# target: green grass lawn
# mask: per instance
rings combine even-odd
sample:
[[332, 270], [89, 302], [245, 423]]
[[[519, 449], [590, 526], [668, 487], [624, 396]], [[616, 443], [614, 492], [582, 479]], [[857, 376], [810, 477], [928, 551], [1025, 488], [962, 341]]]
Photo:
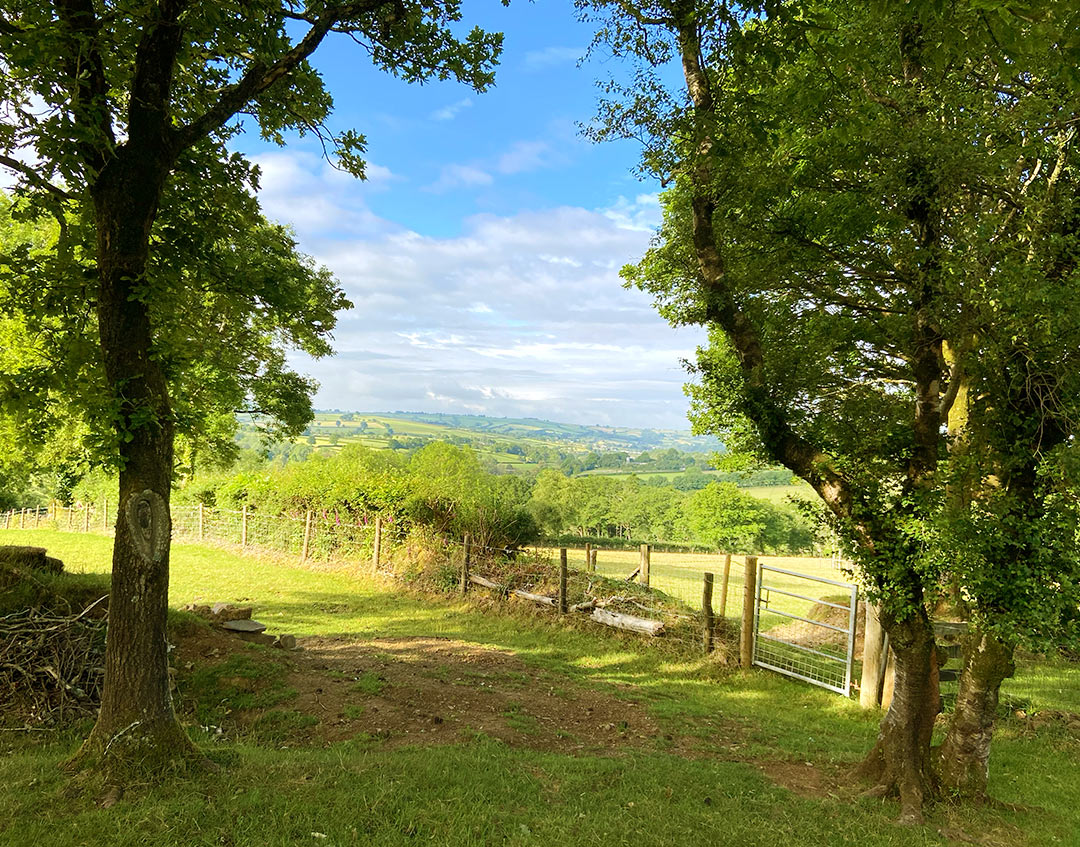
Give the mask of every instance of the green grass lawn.
[[[1019, 719], [1000, 722], [989, 786], [1002, 808], [966, 809], [944, 805], [931, 809], [926, 827], [896, 828], [897, 804], [856, 798], [858, 788], [844, 776], [873, 743], [880, 715], [863, 713], [853, 701], [768, 673], [725, 670], [712, 661], [650, 645], [636, 637], [562, 622], [547, 611], [513, 615], [483, 597], [468, 602], [452, 597], [421, 597], [370, 579], [359, 569], [304, 569], [187, 545], [173, 547], [170, 601], [175, 607], [194, 600], [250, 602], [274, 631], [358, 637], [445, 636], [511, 654], [538, 673], [554, 674], [625, 702], [628, 713], [644, 708], [666, 734], [691, 739], [691, 750], [671, 751], [664, 735], [629, 749], [538, 750], [510, 745], [477, 731], [452, 744], [387, 748], [371, 738], [289, 750], [250, 739], [204, 743], [221, 772], [185, 775], [160, 785], [134, 786], [119, 804], [104, 810], [75, 790], [57, 767], [77, 746], [78, 735], [0, 733], [0, 845], [71, 847], [95, 845], [399, 845], [424, 843], [442, 845], [845, 845], [905, 847], [954, 843], [941, 830], [989, 845], [1067, 845], [1080, 843], [1080, 740], [1055, 726], [1034, 733]], [[63, 559], [71, 571], [105, 573], [111, 544], [107, 538], [45, 531], [0, 531], [0, 543], [35, 543]], [[1060, 661], [1024, 666], [1007, 688], [1051, 708], [1075, 708], [1079, 668]]]

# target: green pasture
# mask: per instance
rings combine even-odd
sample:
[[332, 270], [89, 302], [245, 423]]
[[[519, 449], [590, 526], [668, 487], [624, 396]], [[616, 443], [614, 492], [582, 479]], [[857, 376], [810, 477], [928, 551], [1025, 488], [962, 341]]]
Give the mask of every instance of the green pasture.
[[[184, 773], [159, 785], [133, 785], [121, 802], [107, 810], [73, 788], [57, 766], [76, 749], [81, 733], [0, 733], [0, 845], [7, 847], [127, 845], [262, 847], [368, 845], [657, 845], [708, 844], [909, 847], [963, 843], [1032, 847], [1076, 844], [1080, 825], [1080, 741], [1064, 727], [1033, 731], [1021, 720], [1004, 717], [995, 737], [989, 789], [999, 804], [978, 808], [935, 806], [923, 827], [899, 828], [896, 802], [864, 799], [846, 774], [874, 742], [880, 714], [863, 712], [850, 700], [765, 672], [724, 669], [716, 660], [663, 648], [631, 635], [564, 621], [544, 611], [515, 612], [486, 599], [413, 595], [396, 584], [373, 581], [359, 569], [308, 569], [186, 545], [173, 547], [170, 601], [175, 607], [194, 600], [248, 602], [275, 631], [368, 638], [402, 636], [443, 636], [511, 654], [538, 671], [550, 672], [625, 702], [628, 716], [645, 709], [662, 731], [632, 747], [539, 750], [510, 744], [476, 731], [449, 745], [390, 747], [369, 736], [315, 748], [240, 737], [212, 742], [194, 726], [192, 732], [220, 767], [217, 773]], [[1007, 690], [1029, 697], [1034, 708], [1075, 708], [1080, 671], [1074, 663], [1026, 662]], [[73, 571], [104, 574], [108, 569], [110, 539], [50, 531], [5, 531], [0, 543], [44, 545]], [[717, 557], [682, 557], [652, 565], [692, 575], [707, 567], [716, 572]], [[600, 552], [600, 568], [633, 570], [636, 554]]]

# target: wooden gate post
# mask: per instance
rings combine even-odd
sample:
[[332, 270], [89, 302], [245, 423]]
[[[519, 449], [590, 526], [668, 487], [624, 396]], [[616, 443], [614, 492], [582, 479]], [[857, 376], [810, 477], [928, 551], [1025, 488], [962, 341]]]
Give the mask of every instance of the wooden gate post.
[[757, 570], [758, 562], [756, 556], [745, 556], [744, 597], [740, 638], [740, 650], [741, 666], [745, 669], [751, 668], [753, 660], [753, 628], [757, 589]]
[[382, 525], [381, 516], [376, 515], [374, 526], [374, 535], [372, 561], [372, 571], [377, 572], [380, 566], [381, 552], [381, 545]]
[[712, 573], [706, 571], [703, 575], [703, 594], [702, 599], [703, 621], [703, 648], [706, 656], [713, 651], [713, 638], [714, 622], [712, 604], [714, 577]]
[[567, 595], [567, 577], [568, 573], [567, 558], [567, 548], [560, 548], [559, 598], [559, 612], [564, 615], [568, 610]]
[[305, 562], [308, 558], [310, 546], [313, 514], [311, 510], [307, 510], [306, 515], [301, 558], [301, 562]]
[[884, 651], [884, 632], [881, 624], [877, 607], [869, 602], [865, 602], [864, 648], [863, 652], [859, 702], [861, 707], [869, 709], [879, 707], [882, 703], [882, 682], [884, 675], [886, 658]]
[[650, 583], [650, 570], [651, 546], [647, 544], [643, 544], [640, 548], [640, 572], [639, 581], [644, 587], [649, 587]]
[[465, 534], [463, 541], [463, 555], [460, 579], [460, 591], [463, 596], [467, 593], [470, 577], [471, 538], [469, 534]]
[[721, 585], [719, 616], [720, 620], [725, 620], [726, 616], [729, 582], [732, 555], [730, 552], [725, 554], [724, 561]]

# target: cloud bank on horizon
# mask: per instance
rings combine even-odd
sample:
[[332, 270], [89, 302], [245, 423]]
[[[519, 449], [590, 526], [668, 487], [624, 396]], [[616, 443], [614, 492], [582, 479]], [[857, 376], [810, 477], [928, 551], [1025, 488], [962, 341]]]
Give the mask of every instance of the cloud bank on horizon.
[[370, 185], [349, 183], [313, 154], [282, 152], [254, 156], [263, 172], [261, 199], [268, 217], [293, 223], [302, 248], [335, 273], [355, 307], [341, 315], [335, 335], [335, 358], [296, 363], [321, 382], [316, 404], [325, 408], [461, 412], [502, 416], [529, 416], [578, 422], [686, 429], [686, 401], [680, 388], [687, 377], [680, 364], [701, 340], [700, 331], [671, 329], [653, 310], [646, 295], [623, 289], [617, 270], [646, 250], [659, 209], [654, 195], [619, 197], [606, 209], [590, 210], [569, 205], [508, 215], [478, 214], [468, 217], [459, 236], [427, 236], [376, 216], [363, 202], [364, 191], [377, 191], [394, 176], [386, 170]]

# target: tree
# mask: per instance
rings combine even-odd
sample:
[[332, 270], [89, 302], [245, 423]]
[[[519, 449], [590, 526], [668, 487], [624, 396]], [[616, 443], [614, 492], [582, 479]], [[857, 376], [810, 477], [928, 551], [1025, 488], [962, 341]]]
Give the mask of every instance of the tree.
[[687, 504], [687, 522], [697, 536], [718, 551], [756, 552], [761, 549], [766, 525], [765, 512], [760, 503], [742, 492], [734, 484], [713, 482], [691, 496]]
[[[650, 4], [593, 3], [605, 17], [602, 38], [614, 51], [643, 61], [635, 86], [604, 106], [595, 137], [644, 137], [643, 168], [669, 184], [660, 241], [625, 277], [655, 295], [662, 313], [673, 322], [708, 325], [711, 344], [699, 352], [694, 399], [698, 431], [726, 435], [727, 444], [788, 468], [813, 486], [851, 550], [862, 580], [878, 603], [897, 658], [896, 694], [864, 769], [882, 792], [900, 793], [903, 821], [920, 820], [922, 804], [937, 790], [929, 744], [938, 702], [935, 645], [927, 609], [947, 574], [962, 580], [962, 593], [979, 599], [1014, 635], [1035, 592], [1022, 590], [1023, 604], [1004, 602], [1018, 582], [998, 557], [1007, 549], [984, 535], [981, 554], [965, 558], [971, 568], [947, 568], [945, 540], [962, 538], [963, 514], [1028, 516], [1046, 528], [1066, 526], [1025, 586], [1042, 586], [1058, 606], [1075, 570], [1075, 533], [1070, 534], [1059, 486], [1036, 491], [1047, 458], [1068, 442], [1073, 409], [1057, 369], [1075, 356], [1075, 335], [1048, 330], [1057, 289], [1075, 290], [1070, 170], [1075, 77], [1044, 45], [1068, 42], [1071, 22], [1044, 9], [1009, 21], [1007, 34], [985, 14], [985, 4], [845, 4], [802, 2], [756, 7], [661, 0]], [[997, 433], [995, 445], [967, 440], [978, 461], [943, 430], [966, 386], [987, 402], [969, 406], [972, 432]], [[1004, 513], [985, 492], [956, 509], [945, 506], [970, 465], [983, 490], [994, 479], [1013, 495]], [[946, 749], [965, 774], [972, 772], [973, 723], [954, 722]], [[670, 93], [654, 68], [674, 56], [684, 72], [685, 95]], [[973, 734], [987, 737], [983, 696]]]
[[[475, 30], [459, 41], [449, 29], [459, 17], [459, 4], [378, 0], [302, 4], [265, 0], [238, 6], [195, 7], [187, 0], [167, 0], [151, 5], [125, 0], [110, 4], [107, 13], [88, 0], [12, 1], [0, 14], [0, 52], [5, 70], [0, 85], [9, 118], [0, 132], [0, 163], [20, 174], [20, 190], [41, 208], [56, 211], [70, 201], [85, 213], [95, 237], [96, 279], [89, 281], [85, 298], [94, 300], [106, 388], [112, 407], [120, 475], [105, 683], [100, 717], [80, 753], [80, 761], [157, 763], [192, 752], [191, 745], [175, 717], [169, 695], [165, 633], [170, 533], [169, 501], [176, 424], [153, 310], [165, 291], [149, 274], [152, 255], [183, 236], [163, 228], [158, 214], [169, 191], [183, 191], [196, 181], [210, 186], [253, 185], [257, 177], [241, 156], [227, 152], [225, 142], [240, 129], [233, 119], [242, 112], [253, 115], [265, 137], [281, 142], [286, 131], [312, 132], [336, 148], [343, 167], [362, 175], [363, 138], [352, 131], [333, 136], [323, 126], [333, 103], [307, 60], [331, 32], [347, 33], [365, 47], [376, 66], [410, 81], [454, 77], [480, 90], [490, 85], [501, 38]], [[24, 165], [20, 153], [29, 149], [40, 161], [36, 167]]]

